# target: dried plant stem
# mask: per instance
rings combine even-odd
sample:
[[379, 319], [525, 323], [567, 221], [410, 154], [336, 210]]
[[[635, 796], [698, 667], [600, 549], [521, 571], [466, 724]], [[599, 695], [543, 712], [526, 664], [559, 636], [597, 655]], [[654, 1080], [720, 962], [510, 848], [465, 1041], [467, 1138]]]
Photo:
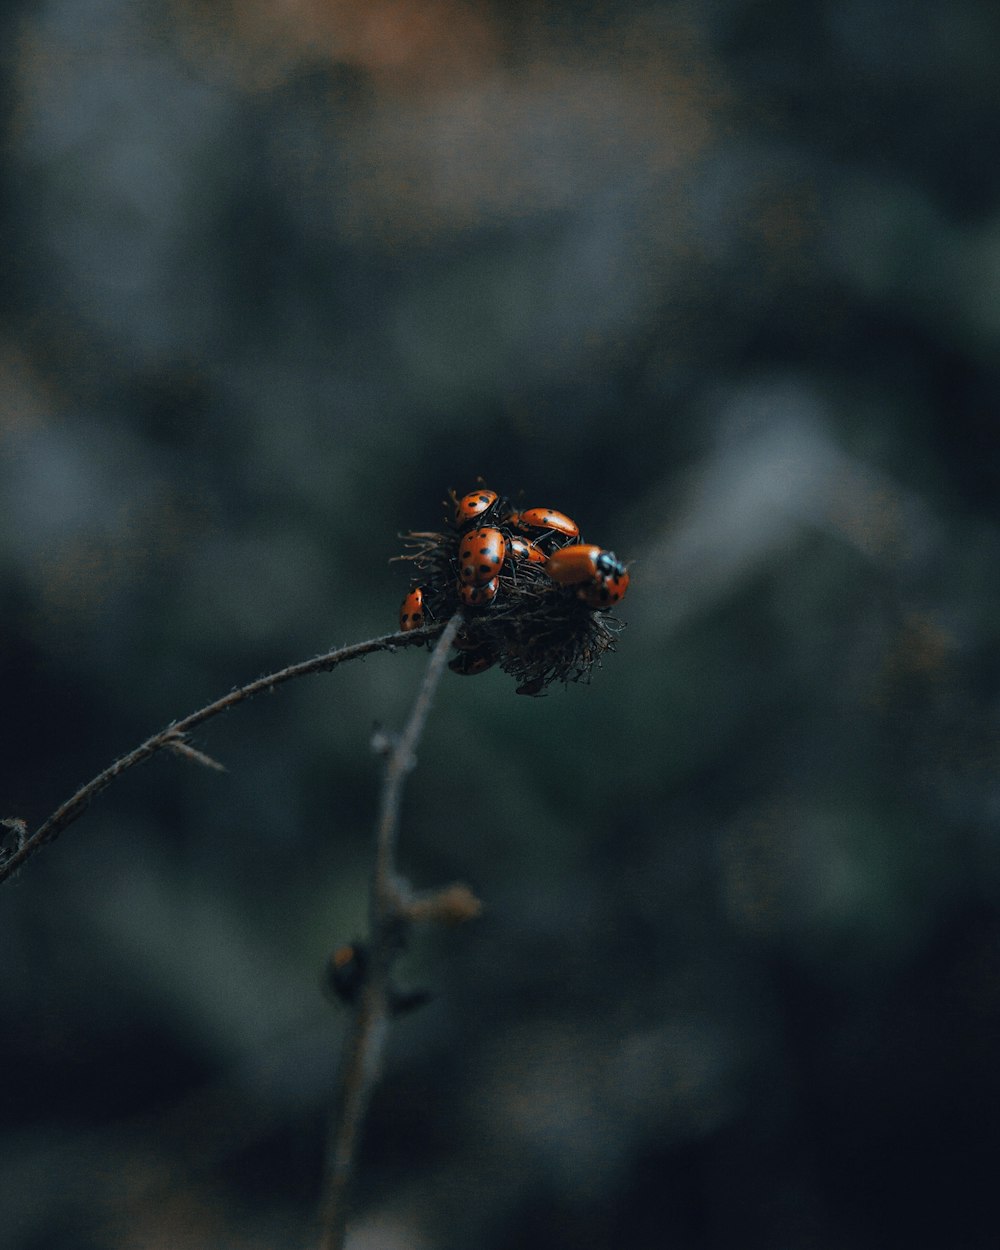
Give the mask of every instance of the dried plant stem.
[[[388, 635], [332, 651], [264, 676], [235, 690], [180, 720], [172, 723], [117, 760], [78, 790], [42, 823], [34, 833], [22, 839], [16, 849], [5, 858], [0, 859], [0, 883], [7, 879], [44, 845], [52, 841], [81, 815], [93, 798], [126, 771], [164, 749], [174, 749], [195, 758], [201, 754], [186, 748], [185, 736], [192, 730], [211, 718], [243, 702], [293, 679], [315, 673], [329, 671], [343, 663], [379, 651], [414, 645], [437, 637], [444, 627], [436, 625], [421, 630]], [[199, 762], [213, 766], [215, 762], [203, 757]]]
[[370, 930], [366, 978], [344, 1060], [337, 1103], [332, 1118], [323, 1198], [321, 1204], [322, 1250], [344, 1250], [349, 1189], [358, 1142], [373, 1089], [379, 1075], [391, 1011], [390, 972], [407, 927], [412, 920], [409, 893], [397, 876], [395, 860], [404, 779], [415, 763], [415, 753], [448, 652], [462, 619], [460, 612], [447, 623], [436, 645], [405, 728], [388, 752], [375, 837], [375, 859], [368, 906]]

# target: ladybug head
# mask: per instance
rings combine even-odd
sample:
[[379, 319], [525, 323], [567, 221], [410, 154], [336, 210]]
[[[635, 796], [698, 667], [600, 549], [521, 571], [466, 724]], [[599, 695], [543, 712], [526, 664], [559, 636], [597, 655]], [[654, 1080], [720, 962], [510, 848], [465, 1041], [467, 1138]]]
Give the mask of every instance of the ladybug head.
[[606, 550], [602, 550], [595, 558], [596, 571], [603, 577], [622, 577], [626, 572], [626, 568], [613, 552]]

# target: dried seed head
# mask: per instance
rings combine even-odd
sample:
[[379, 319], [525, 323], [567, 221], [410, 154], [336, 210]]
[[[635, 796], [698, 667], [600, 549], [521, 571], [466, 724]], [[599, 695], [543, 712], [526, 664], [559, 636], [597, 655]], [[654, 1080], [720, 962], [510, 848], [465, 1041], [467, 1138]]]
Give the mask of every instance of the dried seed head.
[[[622, 624], [603, 610], [623, 597], [629, 574], [616, 562], [616, 594], [602, 595], [600, 585], [578, 581], [563, 585], [547, 573], [547, 560], [579, 538], [575, 523], [550, 509], [530, 509], [516, 514], [505, 497], [485, 488], [460, 498], [452, 491], [449, 523], [443, 532], [412, 532], [402, 536], [407, 550], [397, 559], [411, 562], [414, 569], [412, 592], [419, 588], [426, 616], [443, 621], [460, 608], [465, 611], [465, 622], [456, 644], [459, 654], [449, 667], [464, 675], [473, 675], [497, 664], [518, 681], [518, 693], [538, 696], [553, 682], [586, 681], [606, 651], [612, 651]], [[522, 519], [543, 512], [566, 522], [562, 527], [528, 527]], [[485, 547], [490, 562], [481, 569], [472, 556]], [[488, 514], [487, 528], [473, 526], [481, 514]], [[608, 571], [595, 565], [595, 577]], [[481, 513], [472, 509], [482, 501]]]

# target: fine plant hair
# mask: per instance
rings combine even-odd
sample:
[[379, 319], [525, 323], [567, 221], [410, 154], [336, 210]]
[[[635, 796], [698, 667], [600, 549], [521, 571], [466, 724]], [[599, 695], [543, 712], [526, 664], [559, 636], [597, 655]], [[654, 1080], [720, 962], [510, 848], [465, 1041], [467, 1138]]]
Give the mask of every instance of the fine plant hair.
[[78, 820], [93, 799], [128, 770], [165, 750], [218, 770], [224, 766], [189, 744], [188, 733], [209, 719], [295, 678], [330, 670], [350, 660], [376, 652], [435, 642], [424, 677], [403, 732], [396, 737], [378, 734], [372, 746], [385, 760], [374, 842], [374, 860], [369, 893], [369, 933], [365, 943], [364, 974], [356, 995], [354, 1021], [344, 1056], [330, 1124], [319, 1219], [319, 1250], [342, 1250], [346, 1236], [350, 1184], [356, 1151], [371, 1095], [379, 1076], [390, 1020], [409, 1005], [393, 990], [391, 977], [394, 961], [405, 945], [409, 929], [417, 922], [459, 923], [477, 916], [481, 905], [466, 885], [455, 884], [436, 891], [417, 893], [397, 874], [396, 863], [400, 808], [405, 778], [415, 765], [417, 750], [449, 649], [462, 623], [460, 612], [448, 621], [413, 631], [392, 634], [341, 648], [290, 666], [246, 684], [154, 734], [82, 786], [29, 835], [24, 820], [9, 817], [0, 823], [7, 831], [0, 855], [0, 883], [11, 877], [26, 861]]

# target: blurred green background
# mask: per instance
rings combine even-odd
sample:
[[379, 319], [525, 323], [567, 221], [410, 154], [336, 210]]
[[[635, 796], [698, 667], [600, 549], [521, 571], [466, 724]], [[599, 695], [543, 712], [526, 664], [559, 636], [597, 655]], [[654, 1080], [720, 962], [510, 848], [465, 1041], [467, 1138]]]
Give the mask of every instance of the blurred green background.
[[[406, 982], [434, 990], [433, 1004], [397, 1024], [362, 1150], [354, 1250], [994, 1248], [1000, 1018], [998, 355], [1000, 344], [1000, 11], [991, 0], [798, 0], [564, 4], [517, 0], [49, 1], [7, 4], [0, 25], [4, 121], [0, 208], [0, 566], [4, 740], [0, 813], [36, 825], [80, 784], [156, 729], [265, 671], [393, 628], [406, 581], [396, 533], [438, 527], [447, 488], [491, 487], [565, 512], [632, 565], [622, 641], [591, 683], [524, 700], [501, 673], [444, 680], [407, 794], [401, 866], [419, 888], [467, 879], [487, 904], [482, 920], [456, 933], [423, 935], [406, 957]], [[403, 720], [425, 660], [407, 651], [297, 683], [205, 727], [195, 744], [226, 763], [224, 776], [164, 756], [130, 774], [0, 893], [0, 1246], [17, 1250], [300, 1247], [309, 1240], [345, 1014], [318, 990], [328, 951], [361, 932], [379, 771], [369, 737]]]

